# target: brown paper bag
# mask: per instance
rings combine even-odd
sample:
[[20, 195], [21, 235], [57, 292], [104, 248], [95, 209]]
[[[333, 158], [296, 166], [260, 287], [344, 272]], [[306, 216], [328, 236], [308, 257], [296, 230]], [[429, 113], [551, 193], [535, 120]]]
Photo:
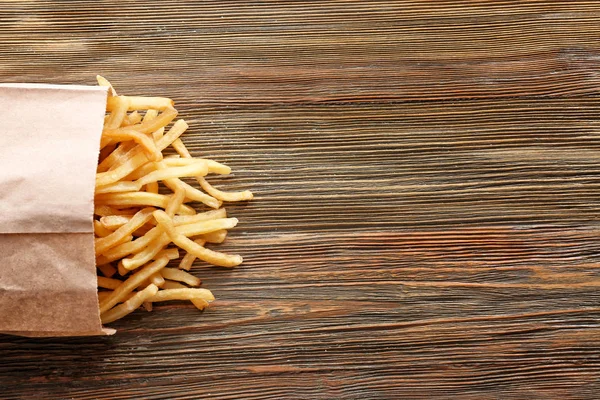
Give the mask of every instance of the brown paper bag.
[[112, 334], [115, 330], [103, 329], [99, 317], [92, 217], [93, 213], [94, 183], [107, 94], [106, 87], [22, 84], [0, 84], [0, 196], [0, 332], [29, 336], [75, 336]]

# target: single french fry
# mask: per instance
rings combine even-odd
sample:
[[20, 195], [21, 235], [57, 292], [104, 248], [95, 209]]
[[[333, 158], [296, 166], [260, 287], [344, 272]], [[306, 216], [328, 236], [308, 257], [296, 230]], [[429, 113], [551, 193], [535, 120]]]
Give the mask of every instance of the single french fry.
[[168, 248], [161, 250], [155, 257], [154, 255], [154, 259], [158, 259], [160, 257], [166, 257], [170, 259], [168, 260], [174, 260], [179, 258], [179, 249], [175, 248]]
[[113, 96], [108, 99], [107, 103], [111, 103], [112, 107], [109, 109], [107, 108], [111, 113], [108, 120], [105, 124], [105, 128], [111, 129], [118, 128], [121, 124], [123, 120], [126, 116], [130, 103], [130, 98], [123, 96]]
[[105, 216], [100, 218], [100, 223], [106, 228], [113, 231], [119, 228], [124, 225], [132, 219], [132, 216], [116, 215]]
[[119, 275], [123, 276], [127, 275], [130, 271], [124, 268], [121, 260], [118, 264], [117, 266], [117, 270]]
[[187, 237], [200, 235], [224, 229], [230, 229], [235, 227], [238, 222], [238, 218], [224, 218], [222, 219], [218, 219], [206, 221], [183, 225], [178, 226], [175, 228], [177, 233], [181, 234]]
[[[170, 196], [159, 194], [143, 192], [117, 193], [100, 194], [95, 196], [95, 201], [97, 205], [107, 205], [118, 208], [136, 206], [148, 206], [166, 208], [170, 199]], [[195, 209], [185, 205], [181, 205], [177, 211], [179, 214], [188, 215], [195, 215]]]
[[122, 182], [118, 182], [104, 186], [96, 187], [95, 194], [115, 193], [134, 192], [140, 190], [140, 186], [134, 182], [120, 181]]
[[172, 142], [172, 146], [181, 157], [188, 158], [192, 158], [192, 157], [188, 150], [180, 138], [178, 138]]
[[185, 158], [171, 157], [169, 158], [163, 158], [163, 163], [167, 166], [183, 166], [192, 164], [201, 161], [205, 162], [210, 173], [215, 173], [221, 175], [227, 175], [231, 173], [231, 168], [226, 165], [217, 162], [213, 160], [200, 158]]
[[212, 210], [197, 214], [193, 215], [176, 215], [172, 217], [173, 221], [176, 226], [206, 221], [223, 218], [227, 218], [226, 209], [221, 207], [220, 209]]
[[[98, 298], [99, 302], [102, 301], [103, 301], [113, 292], [111, 291], [99, 291], [98, 294]], [[126, 301], [130, 299], [136, 292], [133, 292], [131, 293], [120, 301], [119, 303], [125, 302]]]
[[208, 183], [204, 177], [197, 176], [196, 178], [202, 189], [206, 191], [210, 195], [218, 200], [230, 202], [245, 201], [253, 199], [253, 194], [251, 191], [247, 190], [236, 192], [225, 192], [217, 189]]
[[108, 87], [109, 88], [108, 93], [108, 97], [117, 96], [117, 94], [115, 90], [108, 80], [105, 78], [97, 74], [96, 78], [99, 85], [100, 86]]
[[183, 282], [191, 286], [195, 287], [201, 285], [201, 280], [198, 278], [182, 270], [174, 268], [165, 268], [160, 271], [160, 276], [161, 274], [164, 279], [168, 279], [172, 281], [176, 281]]
[[162, 290], [149, 297], [148, 301], [155, 302], [167, 301], [174, 300], [184, 300], [201, 299], [210, 302], [214, 300], [214, 296], [209, 290], [201, 288], [186, 288], [184, 289], [168, 289]]
[[109, 296], [111, 292], [109, 291], [99, 291], [98, 294], [98, 300], [101, 301], [105, 299]]
[[[163, 110], [167, 108], [173, 107], [174, 103], [171, 99], [168, 98], [156, 97], [127, 96], [129, 101], [128, 105], [130, 110], [154, 109], [159, 110]], [[118, 105], [114, 97], [110, 97], [107, 102], [107, 111], [110, 111], [117, 107]]]
[[137, 309], [141, 304], [149, 299], [158, 292], [158, 286], [151, 284], [143, 290], [138, 292], [128, 300], [112, 309], [101, 314], [101, 322], [104, 324], [117, 320], [127, 315]]
[[190, 300], [199, 310], [203, 310], [207, 307], [209, 306], [209, 302], [203, 299], [198, 298], [190, 299]]
[[109, 289], [113, 289], [113, 290], [119, 287], [122, 283], [122, 281], [116, 279], [98, 276], [97, 279], [98, 283], [98, 287]]

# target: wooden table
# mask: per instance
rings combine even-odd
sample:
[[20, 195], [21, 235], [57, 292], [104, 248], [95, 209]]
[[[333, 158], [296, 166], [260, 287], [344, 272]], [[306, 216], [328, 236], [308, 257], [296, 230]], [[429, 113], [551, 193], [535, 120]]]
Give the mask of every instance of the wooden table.
[[485, 399], [598, 398], [600, 391], [600, 220], [600, 100], [600, 3], [587, 1], [335, 1], [325, 2], [241, 1], [165, 2], [3, 1], [0, 5], [0, 81], [93, 84], [96, 72], [107, 76], [123, 94], [170, 95], [192, 127], [185, 140], [194, 153], [229, 163], [236, 174], [215, 183], [228, 189], [251, 188], [257, 196], [253, 202], [228, 206], [229, 213], [242, 221], [220, 250], [243, 254], [245, 263], [232, 271], [196, 266], [194, 271], [219, 300], [204, 314], [184, 304], [159, 306], [152, 314], [141, 311], [114, 325], [119, 331], [114, 337], [51, 339], [0, 338], [2, 398], [128, 399], [343, 399], [450, 398]]

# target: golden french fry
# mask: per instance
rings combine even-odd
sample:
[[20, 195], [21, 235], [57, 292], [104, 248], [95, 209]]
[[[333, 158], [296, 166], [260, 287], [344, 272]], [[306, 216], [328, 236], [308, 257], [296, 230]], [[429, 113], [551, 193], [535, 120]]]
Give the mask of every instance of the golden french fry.
[[124, 225], [131, 220], [132, 216], [116, 215], [110, 215], [108, 216], [104, 216], [99, 219], [100, 223], [107, 229], [113, 231], [119, 228]]
[[198, 278], [182, 270], [174, 268], [165, 268], [160, 271], [160, 275], [165, 279], [182, 282], [195, 287], [201, 285], [201, 280]]
[[122, 123], [127, 114], [128, 109], [130, 104], [130, 98], [123, 96], [113, 96], [108, 99], [107, 103], [112, 103], [111, 112], [109, 117], [105, 124], [105, 128], [111, 129], [118, 128]]
[[179, 258], [179, 249], [175, 248], [170, 248], [162, 250], [156, 255], [155, 255], [153, 259], [157, 259], [160, 257], [166, 257], [170, 259], [168, 260], [174, 260]]
[[248, 190], [237, 192], [224, 192], [219, 190], [215, 188], [207, 182], [205, 178], [197, 176], [196, 178], [201, 187], [210, 195], [215, 198], [222, 201], [232, 202], [252, 200], [254, 194]]
[[197, 298], [189, 300], [200, 310], [204, 310], [204, 309], [209, 306], [209, 302], [203, 299]]
[[119, 287], [122, 283], [122, 281], [115, 279], [104, 277], [99, 276], [97, 277], [98, 283], [98, 287], [109, 289], [115, 289]]
[[192, 158], [192, 157], [188, 150], [180, 138], [178, 138], [172, 142], [172, 146], [181, 157], [186, 158]]
[[217, 219], [223, 218], [227, 218], [226, 209], [221, 207], [220, 209], [212, 210], [197, 214], [193, 215], [176, 215], [172, 217], [173, 221], [176, 226], [195, 223], [200, 222]]
[[[144, 192], [128, 192], [126, 193], [116, 193], [100, 194], [95, 196], [95, 201], [97, 205], [110, 205], [108, 206], [119, 208], [135, 206], [149, 206], [162, 208], [166, 208], [170, 199], [170, 196], [159, 194]], [[181, 205], [177, 211], [179, 214], [188, 215], [193, 215], [196, 213], [194, 209], [186, 205]]]
[[[98, 294], [98, 298], [99, 302], [102, 301], [108, 297], [113, 292], [111, 291], [99, 291]], [[118, 302], [120, 303], [124, 302], [130, 299], [136, 292], [133, 292], [131, 293], [120, 301]]]
[[183, 235], [187, 237], [200, 235], [225, 229], [231, 229], [235, 227], [238, 222], [238, 218], [224, 218], [222, 219], [218, 219], [206, 221], [183, 225], [177, 226], [175, 227], [176, 232]]
[[108, 80], [105, 78], [97, 74], [96, 78], [99, 86], [109, 87], [108, 94], [109, 97], [113, 96], [117, 96], [117, 94], [115, 90]]
[[148, 298], [148, 301], [155, 302], [167, 301], [172, 300], [184, 300], [201, 299], [210, 302], [214, 300], [214, 296], [209, 290], [200, 288], [186, 288], [184, 289], [166, 289], [156, 293]]
[[196, 158], [180, 158], [174, 157], [172, 158], [163, 158], [163, 163], [167, 166], [183, 166], [193, 164], [199, 162], [205, 162], [207, 166], [209, 172], [214, 173], [221, 175], [227, 175], [231, 173], [231, 168], [226, 165], [217, 162], [213, 160], [208, 159]]
[[111, 292], [109, 291], [99, 291], [98, 293], [98, 297], [99, 301], [101, 301], [105, 299], [109, 296]]
[[[131, 96], [127, 96], [129, 101], [128, 105], [130, 110], [154, 109], [158, 110], [162, 110], [173, 107], [174, 103], [171, 99], [159, 97], [151, 97]], [[115, 99], [115, 97], [110, 97], [107, 102], [107, 111], [110, 111], [114, 109], [118, 106], [118, 102]]]

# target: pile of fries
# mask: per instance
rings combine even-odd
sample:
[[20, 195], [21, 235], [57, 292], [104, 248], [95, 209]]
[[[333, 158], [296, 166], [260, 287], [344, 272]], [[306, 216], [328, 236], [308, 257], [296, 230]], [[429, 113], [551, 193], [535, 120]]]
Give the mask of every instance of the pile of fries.
[[[212, 160], [192, 157], [180, 138], [188, 126], [182, 119], [175, 121], [177, 113], [170, 98], [118, 96], [108, 81], [98, 75], [98, 83], [109, 88], [107, 106], [96, 178], [94, 220], [96, 262], [98, 271], [99, 303], [102, 323], [110, 323], [127, 315], [143, 305], [148, 310], [152, 310], [152, 303], [170, 300], [189, 300], [199, 309], [204, 309], [215, 298], [209, 290], [198, 287], [202, 281], [188, 272], [196, 259], [218, 266], [233, 267], [242, 263], [242, 257], [213, 251], [205, 247], [205, 243], [220, 243], [224, 241], [228, 230], [236, 226], [237, 218], [228, 218], [221, 202], [250, 200], [253, 196], [250, 191], [234, 192], [223, 192], [210, 185], [205, 178], [208, 174], [230, 174], [230, 168]], [[186, 203], [200, 202], [212, 210], [198, 213]], [[181, 258], [177, 267], [168, 267], [169, 262], [180, 258], [180, 248], [186, 252]], [[171, 145], [177, 154], [163, 156], [163, 150]], [[200, 188], [194, 187], [180, 178], [193, 178]]]

